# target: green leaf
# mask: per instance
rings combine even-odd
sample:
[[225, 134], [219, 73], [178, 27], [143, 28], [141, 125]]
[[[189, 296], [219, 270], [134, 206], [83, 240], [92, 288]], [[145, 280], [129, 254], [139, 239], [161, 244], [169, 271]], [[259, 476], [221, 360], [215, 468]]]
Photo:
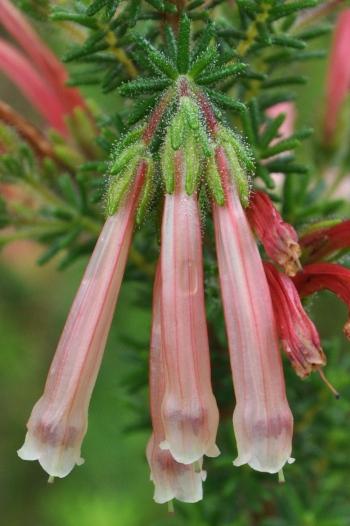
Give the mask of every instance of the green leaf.
[[183, 74], [187, 73], [189, 68], [190, 54], [190, 20], [185, 13], [180, 20], [178, 40], [177, 53], [177, 68], [179, 72]]
[[280, 127], [284, 121], [286, 117], [286, 113], [282, 113], [267, 123], [264, 130], [261, 135], [259, 141], [261, 147], [266, 148], [272, 140], [274, 138], [278, 135], [278, 131]]
[[278, 142], [278, 143], [274, 145], [262, 150], [260, 154], [260, 159], [265, 159], [289, 150], [291, 150], [297, 148], [300, 144], [300, 140], [293, 138], [288, 138]]
[[78, 14], [73, 12], [69, 12], [60, 8], [55, 8], [50, 16], [50, 19], [56, 21], [66, 21], [78, 23], [78, 24], [91, 29], [97, 29], [98, 25], [96, 20], [86, 15]]
[[230, 77], [236, 77], [240, 75], [247, 69], [247, 64], [242, 63], [235, 64], [229, 65], [211, 73], [205, 76], [200, 77], [196, 80], [198, 84], [210, 84], [224, 79]]
[[178, 77], [178, 73], [175, 67], [165, 55], [151, 44], [149, 41], [142, 37], [138, 36], [136, 40], [138, 44], [142, 49], [145, 53], [147, 57], [150, 62], [155, 68], [163, 73], [168, 77], [173, 80], [174, 80]]
[[200, 55], [198, 57], [196, 61], [194, 61], [189, 71], [189, 76], [195, 79], [209, 66], [212, 67], [219, 55], [218, 54], [216, 47], [210, 47]]
[[158, 78], [138, 78], [138, 79], [124, 83], [118, 89], [118, 91], [121, 95], [131, 97], [139, 95], [145, 93], [149, 93], [155, 91], [161, 91], [168, 87], [171, 83], [170, 79]]
[[247, 106], [241, 102], [237, 100], [231, 96], [227, 95], [213, 89], [205, 88], [205, 91], [211, 100], [220, 106], [227, 108], [239, 113], [247, 112]]

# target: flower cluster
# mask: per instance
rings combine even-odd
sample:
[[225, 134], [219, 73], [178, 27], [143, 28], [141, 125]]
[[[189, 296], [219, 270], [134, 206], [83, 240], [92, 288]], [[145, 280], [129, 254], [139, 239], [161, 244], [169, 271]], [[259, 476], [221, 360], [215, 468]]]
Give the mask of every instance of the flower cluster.
[[[173, 497], [192, 501], [200, 499], [203, 456], [218, 456], [216, 437], [219, 415], [211, 384], [209, 346], [205, 312], [201, 226], [198, 194], [204, 183], [211, 200], [220, 280], [237, 406], [232, 417], [239, 453], [234, 465], [250, 464], [255, 470], [278, 473], [291, 456], [293, 420], [287, 401], [271, 297], [261, 258], [243, 207], [249, 200], [247, 169], [252, 163], [249, 154], [237, 136], [217, 122], [208, 99], [190, 85], [184, 76], [177, 81], [176, 110], [169, 124], [161, 154], [161, 170], [165, 188], [160, 255], [154, 295], [154, 316], [151, 343], [151, 401], [154, 430], [148, 449], [148, 456], [158, 502], [163, 502]], [[63, 476], [80, 462], [80, 445], [87, 426], [87, 404], [96, 376], [117, 296], [129, 246], [134, 218], [144, 206], [154, 173], [148, 148], [150, 129], [161, 116], [158, 108], [144, 129], [125, 138], [110, 165], [111, 180], [107, 206], [110, 215], [103, 229], [77, 295], [60, 341], [43, 396], [35, 407], [29, 421], [26, 441], [19, 453], [22, 458], [38, 459], [51, 476]], [[284, 224], [275, 210], [276, 231], [272, 233], [272, 255], [278, 263], [296, 258], [296, 234]], [[264, 209], [255, 198], [258, 213], [264, 215]], [[80, 419], [75, 413], [80, 405]], [[288, 241], [292, 231], [293, 243]]]
[[[161, 92], [147, 118], [124, 134], [113, 149], [108, 166], [107, 216], [72, 306], [50, 368], [43, 394], [34, 407], [28, 422], [26, 439], [18, 454], [24, 460], [37, 460], [51, 477], [64, 477], [82, 462], [81, 447], [88, 426], [88, 407], [102, 358], [117, 301], [135, 226], [141, 224], [152, 200], [157, 199], [162, 208], [161, 239], [155, 275], [150, 353], [150, 400], [153, 431], [147, 447], [147, 457], [155, 490], [154, 499], [161, 504], [175, 499], [194, 503], [203, 497], [202, 483], [205, 479], [204, 457], [218, 457], [217, 435], [219, 412], [211, 384], [210, 350], [205, 308], [201, 202], [206, 202], [214, 229], [217, 265], [236, 403], [233, 415], [233, 426], [238, 453], [233, 465], [247, 464], [257, 471], [282, 474], [283, 467], [292, 461], [293, 418], [287, 399], [279, 345], [283, 348], [297, 374], [303, 378], [315, 371], [321, 372], [327, 361], [316, 328], [303, 306], [301, 299], [323, 289], [332, 290], [350, 307], [350, 270], [329, 260], [350, 245], [350, 221], [314, 224], [299, 238], [296, 229], [284, 220], [267, 192], [253, 187], [251, 180], [257, 168], [264, 175], [264, 161], [271, 156], [278, 167], [276, 156], [294, 146], [297, 139], [272, 142], [282, 120], [270, 109], [267, 113], [270, 119], [260, 151], [253, 154], [240, 136], [219, 117], [213, 98], [246, 115], [247, 108], [241, 103], [217, 92], [207, 86], [243, 75], [263, 80], [240, 60], [234, 62], [230, 53], [226, 62], [214, 46], [190, 55], [190, 20], [184, 15], [179, 22], [179, 42], [173, 42], [174, 57], [167, 57], [141, 36], [136, 43], [161, 77], [139, 79], [121, 84], [121, 94], [154, 89]], [[67, 134], [65, 115], [85, 106], [78, 91], [65, 86], [66, 72], [8, 0], [3, 0], [0, 9], [2, 23], [29, 56], [32, 62], [10, 44], [0, 40], [0, 66], [41, 112], [48, 123], [62, 134]], [[341, 44], [348, 36], [347, 28], [340, 22]], [[347, 79], [337, 100], [338, 105], [344, 100]], [[290, 117], [287, 127], [292, 127], [294, 108], [289, 104]], [[220, 70], [211, 69], [211, 62], [224, 64]], [[350, 338], [350, 324], [348, 320], [343, 330]], [[154, 147], [158, 133], [162, 137], [158, 150]], [[281, 6], [277, 5], [271, 16], [277, 17]], [[245, 42], [240, 55], [249, 44]]]

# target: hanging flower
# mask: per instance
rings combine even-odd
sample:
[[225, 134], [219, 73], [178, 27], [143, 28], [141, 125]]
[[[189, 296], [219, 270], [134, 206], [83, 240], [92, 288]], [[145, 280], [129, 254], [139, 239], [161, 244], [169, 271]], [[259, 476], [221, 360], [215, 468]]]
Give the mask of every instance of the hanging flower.
[[196, 194], [188, 195], [185, 190], [186, 172], [187, 168], [183, 153], [180, 149], [175, 156], [175, 188], [173, 194], [166, 194], [163, 214], [161, 252], [161, 302], [163, 347], [164, 353], [165, 391], [162, 407], [162, 415], [165, 437], [161, 447], [169, 450], [176, 461], [185, 464], [191, 464], [201, 459], [203, 455], [217, 456], [219, 451], [215, 444], [219, 416], [216, 403], [211, 386], [208, 339], [205, 315], [200, 219]]
[[247, 213], [250, 224], [261, 242], [268, 256], [279, 265], [283, 267], [286, 273], [291, 276], [295, 275], [300, 267], [299, 259], [301, 252], [297, 234], [292, 226], [284, 221], [266, 193], [258, 191], [253, 193]]
[[160, 268], [158, 267], [155, 280], [153, 296], [153, 313], [150, 349], [150, 401], [152, 425], [153, 431], [147, 447], [147, 457], [151, 472], [151, 479], [155, 486], [154, 500], [158, 503], [168, 502], [175, 498], [184, 502], [197, 502], [203, 498], [202, 483], [206, 475], [201, 469], [202, 459], [195, 464], [179, 464], [172, 456], [169, 450], [160, 449], [160, 444], [166, 439], [161, 414], [161, 408], [165, 390], [165, 384], [162, 343], [161, 326], [161, 283]]
[[75, 464], [80, 465], [83, 461], [80, 455], [81, 444], [87, 429], [88, 406], [102, 358], [122, 279], [132, 235], [136, 208], [140, 191], [147, 169], [147, 162], [141, 162], [137, 169], [133, 189], [115, 214], [107, 219], [99, 238], [74, 301], [65, 326], [53, 361], [50, 368], [43, 395], [35, 405], [28, 422], [25, 443], [17, 453], [23, 460], [38, 460], [43, 468], [51, 477], [63, 477], [70, 473]]
[[237, 467], [246, 463], [256, 470], [274, 473], [279, 472], [290, 458], [293, 426], [293, 419], [286, 397], [284, 380], [269, 290], [258, 250], [243, 210], [224, 149], [219, 146], [216, 151], [217, 168], [224, 186], [225, 200], [224, 207], [213, 202], [213, 213], [221, 289], [236, 399], [233, 421], [237, 444], [238, 456], [234, 463]]
[[292, 280], [284, 274], [279, 272], [271, 263], [265, 263], [264, 267], [270, 290], [278, 334], [282, 344], [283, 348], [291, 362], [297, 374], [302, 378], [308, 376], [313, 370], [317, 370], [326, 364], [326, 359], [321, 347], [319, 336], [317, 330], [303, 308], [298, 293]]

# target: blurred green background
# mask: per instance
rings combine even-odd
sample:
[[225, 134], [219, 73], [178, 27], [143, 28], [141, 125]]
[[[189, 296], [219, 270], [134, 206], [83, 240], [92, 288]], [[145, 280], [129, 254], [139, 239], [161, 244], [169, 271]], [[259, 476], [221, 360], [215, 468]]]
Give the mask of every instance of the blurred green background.
[[[326, 526], [350, 526], [350, 487], [349, 480], [350, 458], [350, 346], [341, 333], [347, 314], [346, 309], [333, 297], [326, 293], [311, 301], [308, 308], [320, 331], [329, 362], [326, 373], [343, 397], [336, 402], [317, 375], [302, 382], [294, 374], [289, 365], [285, 363], [288, 395], [295, 418], [294, 455], [297, 461], [285, 470], [286, 484], [279, 486], [276, 477], [254, 472], [247, 467], [235, 468], [231, 464], [236, 454], [230, 417], [221, 424], [218, 444], [223, 454], [217, 459], [205, 461], [209, 479], [205, 483], [205, 501], [195, 505], [175, 505], [175, 515], [169, 515], [166, 506], [159, 506], [152, 502], [153, 489], [144, 453], [149, 434], [145, 424], [148, 418], [147, 402], [148, 394], [144, 384], [150, 322], [151, 283], [129, 280], [123, 286], [107, 348], [90, 407], [89, 428], [81, 453], [87, 462], [74, 470], [68, 478], [50, 484], [37, 462], [23, 462], [15, 455], [25, 436], [25, 424], [34, 403], [41, 394], [50, 362], [70, 305], [78, 286], [86, 261], [82, 260], [63, 273], [56, 272], [54, 264], [40, 268], [34, 263], [39, 253], [37, 245], [20, 243], [0, 253], [0, 426], [0, 522], [8, 526]], [[318, 127], [320, 123], [325, 62], [302, 66], [311, 79], [308, 89], [303, 90], [299, 106], [299, 121]], [[1, 78], [1, 96], [27, 114], [31, 112], [19, 95]], [[217, 388], [217, 399], [227, 396]], [[230, 374], [227, 366], [226, 377], [230, 385]], [[111, 95], [108, 100], [116, 104], [116, 98]]]

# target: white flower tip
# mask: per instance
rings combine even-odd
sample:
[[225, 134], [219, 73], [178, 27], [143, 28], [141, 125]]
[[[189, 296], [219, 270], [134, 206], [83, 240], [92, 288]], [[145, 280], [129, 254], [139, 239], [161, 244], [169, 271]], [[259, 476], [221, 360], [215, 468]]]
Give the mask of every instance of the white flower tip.
[[[202, 482], [205, 478], [205, 472], [202, 471], [202, 462], [198, 461], [197, 466], [193, 465], [185, 465], [177, 463], [172, 456], [169, 450], [162, 449], [157, 445], [152, 436], [148, 444], [146, 452], [148, 461], [151, 471], [151, 480], [154, 484], [155, 488], [154, 493], [154, 500], [156, 503], [163, 504], [175, 499], [183, 502], [192, 503], [200, 501], [203, 497]], [[166, 445], [166, 440], [160, 444]]]
[[163, 450], [169, 450], [170, 448], [168, 441], [165, 440], [159, 443], [159, 445], [160, 449]]
[[209, 457], [216, 457], [220, 455], [222, 453], [216, 444], [212, 444], [208, 449], [205, 454]]
[[80, 465], [84, 463], [84, 459], [80, 457], [80, 443], [79, 443], [73, 447], [66, 447], [59, 444], [53, 444], [42, 442], [29, 431], [26, 436], [23, 446], [17, 451], [18, 456], [23, 460], [27, 460], [31, 461], [38, 460], [42, 468], [50, 475], [50, 479], [55, 477], [62, 478], [66, 476], [71, 472], [75, 465]]
[[290, 463], [288, 459], [281, 459], [283, 460], [277, 458], [273, 459], [272, 458], [268, 459], [264, 459], [253, 457], [249, 459], [242, 459], [242, 457], [237, 457], [233, 462], [234, 467], [239, 467], [245, 464], [247, 464], [256, 471], [269, 473], [274, 474], [278, 473], [282, 471], [283, 467], [286, 463]]
[[178, 447], [178, 444], [173, 444], [166, 440], [160, 442], [159, 446], [161, 450], [169, 450], [172, 456], [178, 463], [187, 465], [194, 464], [199, 461], [202, 461], [203, 456], [205, 455], [209, 457], [215, 457], [219, 456], [221, 452], [215, 443], [211, 445], [205, 450], [203, 450], [203, 445], [197, 443], [191, 442], [191, 448], [189, 443], [187, 448], [182, 447]]

